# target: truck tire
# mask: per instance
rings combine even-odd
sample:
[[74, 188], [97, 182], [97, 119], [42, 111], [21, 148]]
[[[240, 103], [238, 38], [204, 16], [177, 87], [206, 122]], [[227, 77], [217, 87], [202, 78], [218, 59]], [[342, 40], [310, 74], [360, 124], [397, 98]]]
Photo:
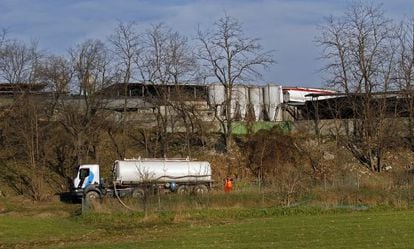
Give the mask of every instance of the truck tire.
[[203, 184], [200, 184], [195, 186], [193, 191], [194, 193], [194, 194], [198, 195], [202, 195], [208, 193], [208, 188], [207, 186]]
[[141, 199], [144, 198], [145, 194], [145, 191], [141, 188], [135, 188], [132, 192], [132, 197], [135, 198]]
[[189, 187], [185, 185], [180, 185], [177, 189], [177, 194], [184, 195], [189, 193], [190, 191], [189, 192]]
[[95, 201], [99, 199], [100, 199], [100, 197], [99, 193], [98, 193], [95, 191], [90, 191], [88, 192], [87, 192], [85, 197], [87, 201]]

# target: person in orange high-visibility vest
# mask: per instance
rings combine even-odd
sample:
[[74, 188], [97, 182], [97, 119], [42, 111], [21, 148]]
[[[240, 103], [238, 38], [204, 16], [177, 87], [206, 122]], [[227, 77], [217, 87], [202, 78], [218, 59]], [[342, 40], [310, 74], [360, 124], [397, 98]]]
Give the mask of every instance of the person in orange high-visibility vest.
[[231, 178], [227, 176], [225, 179], [225, 182], [224, 191], [228, 193], [229, 192], [232, 190], [232, 180]]

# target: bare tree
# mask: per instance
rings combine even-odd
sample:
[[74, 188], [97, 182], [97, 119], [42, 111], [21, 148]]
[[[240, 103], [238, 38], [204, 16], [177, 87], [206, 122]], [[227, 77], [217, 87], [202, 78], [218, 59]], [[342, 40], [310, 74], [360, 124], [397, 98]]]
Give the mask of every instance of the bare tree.
[[2, 53], [2, 49], [4, 44], [6, 43], [7, 39], [7, 30], [3, 28], [2, 30], [1, 28], [0, 35], [0, 54]]
[[49, 110], [49, 118], [53, 117], [58, 104], [64, 100], [62, 98], [70, 93], [70, 89], [69, 89], [73, 74], [73, 69], [70, 64], [68, 60], [62, 56], [57, 56], [51, 55], [46, 57], [39, 65], [37, 70], [37, 74], [42, 83], [47, 84], [47, 89], [53, 93], [50, 99], [51, 103]]
[[136, 62], [139, 70], [142, 81], [152, 86], [153, 92], [149, 94], [153, 96], [146, 99], [154, 105], [154, 112], [157, 124], [157, 138], [160, 148], [159, 154], [165, 157], [168, 153], [168, 148], [169, 140], [168, 135], [173, 123], [173, 108], [174, 102], [171, 98], [171, 89], [180, 84], [183, 84], [189, 80], [193, 74], [195, 62], [187, 42], [187, 39], [178, 33], [173, 31], [168, 27], [162, 23], [153, 26], [143, 34], [142, 42], [143, 46], [142, 50]]
[[[10, 111], [2, 120], [1, 125], [1, 134], [6, 137], [1, 144], [3, 148], [8, 148], [9, 152], [14, 158], [14, 162], [8, 160], [9, 169], [7, 173], [11, 179], [7, 182], [12, 186], [15, 185], [20, 193], [28, 195], [34, 199], [39, 200], [43, 197], [42, 185], [44, 185], [44, 165], [42, 161], [45, 130], [46, 125], [40, 123], [42, 110], [46, 105], [29, 97], [17, 99], [15, 103], [11, 106]], [[19, 182], [25, 187], [17, 187]]]
[[169, 105], [176, 116], [176, 119], [171, 122], [178, 121], [185, 130], [185, 145], [186, 156], [191, 156], [191, 136], [198, 132], [202, 133], [204, 128], [201, 124], [201, 119], [199, 111], [193, 103], [192, 93], [186, 92], [184, 86], [186, 82], [197, 78], [197, 62], [195, 56], [192, 52], [192, 48], [188, 44], [187, 39], [176, 32], [170, 33], [168, 44], [168, 48], [167, 52], [168, 58], [167, 60], [170, 65], [168, 68], [168, 72], [171, 77], [172, 91], [170, 91], [174, 96], [169, 101]]
[[404, 106], [403, 110], [407, 112], [408, 120], [408, 136], [409, 142], [411, 149], [414, 149], [414, 91], [413, 87], [414, 81], [414, 18], [410, 18], [403, 21], [400, 25], [398, 32], [398, 59], [397, 74], [396, 76], [398, 84], [398, 87], [401, 91], [404, 102]]
[[[120, 22], [109, 38], [111, 52], [116, 64], [117, 74], [117, 83], [123, 84], [124, 90], [123, 96], [124, 98], [124, 102], [122, 115], [120, 125], [111, 126], [108, 132], [114, 144], [117, 149], [119, 158], [125, 158], [126, 148], [126, 135], [127, 129], [126, 125], [127, 123], [128, 91], [129, 84], [133, 79], [137, 77], [136, 73], [137, 69], [135, 62], [136, 61], [141, 49], [140, 40], [140, 35], [136, 29], [136, 26], [134, 22], [124, 23]], [[120, 128], [122, 136], [118, 140], [115, 134]]]
[[[1, 137], [6, 138], [1, 141], [0, 146], [4, 149], [8, 148], [6, 153], [1, 155], [2, 159], [6, 155], [7, 166], [13, 179], [8, 182], [12, 186], [17, 186], [16, 182], [24, 183], [24, 187], [19, 188], [20, 193], [29, 195], [34, 199], [39, 200], [44, 197], [43, 187], [44, 185], [44, 165], [43, 157], [45, 141], [44, 137], [47, 131], [47, 124], [41, 122], [45, 119], [44, 111], [47, 109], [47, 101], [33, 96], [26, 91], [31, 89], [30, 84], [35, 84], [40, 82], [38, 75], [38, 68], [42, 56], [37, 48], [37, 44], [33, 42], [29, 44], [13, 39], [7, 39], [5, 29], [0, 34], [0, 79], [13, 85], [15, 91], [13, 100], [11, 104], [2, 106], [2, 116], [0, 126]], [[7, 159], [7, 154], [12, 156], [13, 160]]]
[[75, 159], [79, 164], [82, 160], [92, 159], [96, 159], [97, 153], [96, 149], [99, 139], [100, 133], [106, 125], [107, 114], [104, 107], [106, 103], [100, 90], [112, 83], [113, 74], [110, 68], [108, 53], [106, 47], [101, 41], [95, 40], [88, 40], [69, 50], [72, 65], [76, 78], [73, 82], [76, 86], [79, 92], [79, 96], [71, 101], [62, 102], [61, 111], [62, 115], [59, 120], [67, 132], [71, 135], [73, 144], [76, 152]]
[[109, 58], [107, 49], [104, 43], [99, 40], [87, 40], [82, 43], [69, 50], [71, 61], [73, 65], [78, 84], [79, 94], [83, 96], [87, 96], [94, 95], [97, 91], [102, 89], [110, 83], [109, 70]]
[[225, 99], [223, 105], [225, 112], [224, 118], [219, 118], [223, 132], [224, 137], [227, 150], [231, 150], [232, 140], [232, 127], [233, 119], [231, 109], [232, 90], [234, 85], [249, 81], [261, 76], [258, 67], [267, 67], [274, 62], [271, 51], [264, 51], [257, 38], [250, 38], [245, 36], [242, 26], [239, 21], [226, 14], [216, 22], [214, 31], [208, 31], [204, 32], [199, 29], [197, 38], [200, 43], [198, 57], [202, 63], [207, 72], [207, 77], [211, 77], [223, 85], [225, 90]]
[[36, 83], [35, 71], [40, 60], [41, 55], [37, 48], [37, 43], [33, 42], [29, 45], [26, 44], [17, 40], [5, 40], [3, 37], [2, 42], [0, 57], [0, 77], [4, 80], [9, 83], [22, 83], [31, 84]]
[[[131, 79], [133, 79], [135, 75], [136, 66], [134, 63], [136, 59], [139, 54], [141, 48], [140, 43], [140, 35], [136, 29], [136, 25], [132, 22], [126, 23], [119, 22], [113, 33], [109, 37], [109, 41], [111, 45], [111, 50], [113, 57], [115, 60], [120, 74], [119, 77], [121, 78], [120, 83], [130, 83]], [[124, 94], [127, 95], [126, 91]]]
[[348, 135], [345, 143], [350, 150], [362, 163], [372, 170], [381, 171], [381, 159], [390, 127], [385, 121], [386, 99], [386, 94], [377, 94], [381, 92], [386, 92], [392, 89], [395, 55], [394, 36], [392, 23], [385, 15], [381, 7], [360, 2], [351, 4], [343, 16], [337, 17], [329, 17], [322, 28], [322, 32], [317, 42], [323, 49], [323, 57], [328, 63], [325, 69], [331, 74], [331, 85], [346, 93], [348, 97], [348, 102], [352, 107], [354, 114], [354, 134]]
[[69, 89], [73, 74], [73, 69], [70, 64], [70, 63], [65, 57], [61, 56], [50, 55], [46, 57], [38, 67], [38, 75], [43, 83], [46, 83], [49, 90], [57, 94], [66, 94], [70, 92], [70, 89]]

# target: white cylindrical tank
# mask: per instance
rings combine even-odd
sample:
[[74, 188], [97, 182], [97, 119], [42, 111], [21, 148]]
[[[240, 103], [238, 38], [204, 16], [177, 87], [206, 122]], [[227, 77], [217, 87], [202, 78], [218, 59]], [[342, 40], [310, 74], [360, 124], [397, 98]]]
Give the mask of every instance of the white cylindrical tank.
[[215, 83], [217, 84], [212, 84], [208, 86], [208, 94], [209, 104], [214, 107], [216, 108], [217, 115], [222, 115], [223, 103], [224, 105], [225, 99], [225, 89], [223, 85], [219, 83]]
[[209, 163], [205, 161], [198, 161], [166, 159], [139, 159], [137, 160], [116, 160], [113, 167], [114, 180], [119, 184], [124, 184], [148, 182], [212, 182], [211, 167]]
[[232, 117], [239, 116], [240, 116], [242, 120], [245, 118], [247, 109], [248, 97], [248, 89], [246, 86], [240, 85], [234, 85], [232, 89], [232, 96], [231, 103]]
[[261, 118], [260, 114], [262, 113], [263, 103], [263, 90], [261, 87], [255, 86], [251, 86], [249, 89], [249, 95], [250, 105], [252, 106], [255, 117], [256, 122], [257, 121]]
[[221, 105], [224, 103], [225, 97], [225, 89], [223, 85], [218, 83], [214, 84], [212, 84], [208, 86], [209, 100], [210, 105]]
[[283, 94], [282, 87], [278, 85], [273, 85], [269, 84], [264, 87], [263, 91], [264, 93], [264, 97], [263, 95], [265, 109], [269, 118], [270, 121], [282, 121], [282, 113], [280, 109], [280, 107], [283, 101]]

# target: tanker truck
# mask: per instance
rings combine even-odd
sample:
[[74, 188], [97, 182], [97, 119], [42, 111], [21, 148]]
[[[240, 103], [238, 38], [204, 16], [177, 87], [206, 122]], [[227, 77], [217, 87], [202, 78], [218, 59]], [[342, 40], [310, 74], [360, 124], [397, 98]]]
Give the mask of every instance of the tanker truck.
[[186, 159], [140, 159], [134, 159], [116, 160], [113, 165], [112, 170], [112, 182], [106, 183], [100, 176], [99, 164], [85, 164], [79, 165], [75, 179], [71, 190], [72, 196], [76, 199], [85, 198], [90, 199], [101, 198], [106, 196], [115, 197], [124, 197], [128, 196], [136, 198], [142, 198], [145, 194], [150, 193], [173, 192], [181, 194], [190, 193], [200, 194], [208, 192], [212, 186], [211, 166], [207, 161], [197, 161]]

